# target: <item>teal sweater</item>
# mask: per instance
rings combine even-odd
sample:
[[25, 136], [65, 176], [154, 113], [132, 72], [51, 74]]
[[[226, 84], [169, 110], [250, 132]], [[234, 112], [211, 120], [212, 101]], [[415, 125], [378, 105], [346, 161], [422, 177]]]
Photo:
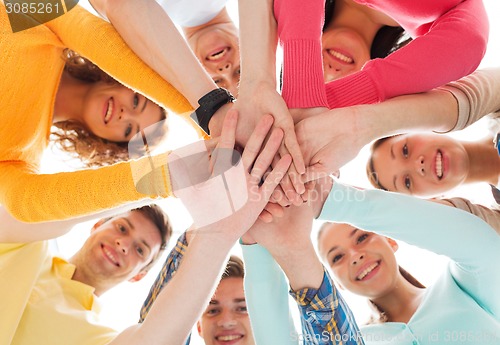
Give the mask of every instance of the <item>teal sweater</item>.
[[[480, 219], [464, 211], [409, 196], [377, 190], [362, 191], [335, 182], [319, 218], [323, 220], [349, 223], [359, 228], [378, 233], [449, 257], [452, 261], [436, 282], [428, 288], [418, 309], [407, 324], [391, 322], [366, 326], [361, 329], [366, 344], [444, 344], [449, 343], [484, 344], [500, 344], [500, 297], [497, 290], [500, 285], [500, 238], [490, 226]], [[273, 261], [264, 250], [243, 247], [248, 274], [245, 286], [252, 324], [256, 339], [263, 339], [274, 330], [289, 327], [288, 306], [283, 303], [269, 307], [270, 302], [284, 299], [287, 294], [287, 288], [276, 289], [273, 281], [280, 281], [282, 273], [274, 269], [266, 269], [266, 277], [259, 277], [257, 273], [267, 266], [251, 264], [262, 260]], [[281, 344], [296, 344], [291, 337], [282, 332]], [[267, 311], [276, 308], [271, 317]], [[255, 279], [259, 279], [259, 284], [254, 284]], [[259, 320], [259, 324], [254, 324], [254, 320]]]

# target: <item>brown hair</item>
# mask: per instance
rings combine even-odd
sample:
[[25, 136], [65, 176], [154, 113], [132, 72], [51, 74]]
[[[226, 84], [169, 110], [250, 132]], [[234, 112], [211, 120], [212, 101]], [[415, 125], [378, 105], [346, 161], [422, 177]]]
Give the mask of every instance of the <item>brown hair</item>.
[[222, 276], [221, 279], [232, 278], [244, 278], [245, 273], [244, 264], [242, 260], [238, 257], [233, 255], [231, 255], [226, 265], [226, 267]]
[[173, 230], [168, 216], [161, 208], [161, 207], [155, 204], [151, 204], [138, 208], [131, 210], [131, 211], [140, 213], [146, 218], [150, 220], [157, 228], [160, 234], [161, 238], [161, 244], [159, 252], [154, 256], [150, 263], [147, 264], [144, 269], [147, 270], [157, 261], [163, 252], [166, 248], [168, 242], [172, 235]]
[[[80, 123], [73, 121], [62, 121], [53, 124], [51, 136], [51, 139], [56, 147], [69, 154], [74, 158], [79, 158], [86, 167], [98, 167], [108, 165], [127, 160], [129, 159], [128, 146], [128, 142], [114, 142], [98, 137], [84, 128]], [[74, 78], [91, 83], [102, 81], [109, 83], [119, 83], [90, 61], [77, 53], [69, 49], [65, 49], [63, 53], [63, 58], [66, 62], [64, 70]], [[167, 132], [166, 126], [162, 126], [161, 133], [149, 144], [154, 146]], [[161, 108], [161, 120], [167, 119], [167, 113], [165, 109]]]
[[[371, 309], [374, 314], [370, 316], [370, 318], [366, 324], [372, 324], [388, 322], [388, 318], [384, 311], [381, 310], [375, 303], [368, 299], [368, 303]], [[426, 288], [423, 284], [402, 267], [398, 265], [399, 272], [409, 283], [418, 288]], [[320, 236], [325, 232], [327, 227], [333, 223], [329, 222], [324, 222], [321, 226], [318, 232], [317, 239], [319, 244]]]
[[[372, 42], [370, 49], [370, 59], [385, 58], [393, 52], [403, 47], [412, 41], [412, 38], [406, 33], [402, 27], [384, 26], [378, 30]], [[323, 28], [323, 31], [325, 31], [333, 18], [336, 0], [325, 0], [325, 20]]]
[[397, 136], [401, 134], [385, 137], [375, 140], [372, 144], [370, 148], [370, 155], [366, 165], [366, 173], [369, 181], [375, 188], [387, 191], [388, 189], [381, 184], [378, 178], [378, 175], [374, 168], [373, 155], [376, 150], [387, 140]]
[[[368, 303], [373, 313], [367, 322], [367, 324], [375, 324], [384, 323], [390, 321], [388, 317], [384, 311], [372, 301], [368, 299]], [[406, 270], [400, 266], [398, 266], [399, 272], [409, 283], [418, 288], [427, 288]]]

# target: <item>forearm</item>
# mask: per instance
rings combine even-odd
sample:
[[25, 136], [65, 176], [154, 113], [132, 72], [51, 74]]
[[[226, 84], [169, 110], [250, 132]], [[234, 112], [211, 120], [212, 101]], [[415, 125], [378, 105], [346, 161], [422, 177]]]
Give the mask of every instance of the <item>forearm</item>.
[[414, 131], [435, 131], [439, 132], [446, 131], [452, 128], [457, 121], [458, 113], [458, 107], [457, 102], [453, 96], [448, 92], [440, 90], [433, 90], [426, 93], [417, 94], [397, 97], [375, 105], [368, 105], [356, 106], [353, 108], [359, 128], [359, 135], [365, 136], [365, 144], [373, 140], [383, 137]]
[[278, 28], [279, 39], [283, 49], [283, 86], [282, 95], [289, 108], [303, 108], [324, 107], [328, 106], [324, 84], [321, 38], [324, 19], [324, 0], [314, 0], [306, 2], [299, 0], [275, 0], [274, 7]]
[[488, 38], [488, 20], [482, 1], [473, 1], [463, 1], [454, 8], [445, 13], [433, 23], [431, 28], [405, 46], [392, 53], [384, 59], [374, 59], [367, 62], [361, 71], [333, 81], [326, 85], [329, 108], [343, 107], [358, 104], [373, 104], [400, 95], [424, 92], [458, 79], [471, 73], [477, 68], [485, 52]]
[[477, 217], [458, 209], [405, 195], [377, 190], [361, 190], [335, 182], [333, 187], [322, 209], [320, 219], [329, 221], [349, 223], [358, 228], [378, 233], [447, 256], [466, 267], [480, 269], [484, 269], [483, 265], [497, 255], [497, 244], [500, 239], [493, 229], [486, 223]]
[[446, 132], [458, 130], [465, 128], [487, 115], [500, 109], [500, 68], [493, 68], [478, 71], [457, 81], [425, 93], [396, 97], [375, 105], [365, 105], [353, 107], [359, 127], [358, 134], [366, 137], [365, 143], [383, 137], [411, 131], [425, 131]]
[[288, 278], [291, 289], [297, 291], [306, 288], [318, 289], [320, 286], [323, 279], [324, 270], [322, 265], [318, 258], [311, 242], [310, 241], [297, 248], [289, 248], [286, 250], [274, 250], [270, 247], [270, 252], [283, 270]]
[[[25, 163], [1, 163], [0, 180], [4, 181], [0, 186], [0, 203], [17, 219], [23, 222], [42, 222], [67, 219], [85, 216], [91, 216], [103, 211], [146, 199], [152, 195], [138, 192], [132, 176], [131, 163], [124, 162], [96, 169], [88, 169], [70, 172], [64, 172], [53, 174], [38, 174], [31, 171]], [[149, 159], [144, 157], [140, 162]]]
[[276, 86], [276, 63], [277, 27], [273, 12], [273, 0], [239, 0], [238, 4], [239, 12], [241, 72], [240, 87], [240, 92], [250, 86], [263, 81], [272, 83]]
[[290, 313], [288, 299], [288, 285], [283, 272], [266, 249], [257, 244], [253, 245], [243, 245], [242, 250], [245, 263], [245, 293], [249, 315], [256, 344], [290, 345], [295, 344], [294, 340], [297, 336]]
[[234, 242], [227, 234], [216, 233], [217, 229], [210, 230], [205, 229], [193, 238], [185, 255], [182, 264], [170, 283], [166, 285], [156, 300], [143, 323], [131, 327], [123, 331], [110, 345], [127, 344], [157, 344], [166, 343], [183, 345], [190, 331], [205, 309], [214, 291], [223, 269], [228, 253]]
[[[149, 293], [141, 309], [139, 322], [143, 322], [152, 306], [162, 290], [170, 281], [178, 270], [182, 261], [184, 255], [187, 249], [188, 244], [188, 234], [190, 234], [189, 230], [186, 230], [177, 240], [176, 246], [171, 250], [160, 271], [155, 281], [152, 285]], [[190, 235], [189, 240], [193, 237]]]
[[455, 82], [452, 82], [440, 88], [449, 92], [455, 97], [458, 103], [458, 117], [453, 127], [448, 128], [449, 131], [461, 130], [474, 123], [486, 115], [500, 110], [500, 68], [491, 68], [489, 69], [479, 70]]
[[169, 82], [181, 93], [186, 97], [193, 108], [198, 106], [197, 101], [204, 95], [217, 87], [198, 61], [177, 29], [161, 6], [154, 0], [139, 1], [131, 0], [107, 0], [94, 2], [102, 4], [95, 7], [108, 18], [127, 44], [142, 60]]
[[145, 95], [150, 99], [163, 106], [179, 114], [191, 111], [193, 107], [174, 87], [140, 59], [123, 40], [111, 24], [91, 14], [79, 6], [75, 7], [64, 15], [46, 23], [45, 26], [55, 33], [61, 41], [63, 46], [76, 51], [93, 62], [100, 68], [121, 83]]
[[468, 200], [463, 198], [451, 198], [449, 199], [443, 199], [443, 201], [449, 202], [452, 206], [465, 211], [474, 215], [482, 219], [492, 227], [500, 236], [500, 210], [495, 209], [491, 209], [482, 205], [472, 203]]
[[131, 209], [143, 206], [151, 203], [150, 199], [136, 202], [117, 207], [93, 214], [59, 221], [53, 221], [33, 224], [31, 223], [24, 223], [16, 219], [2, 207], [0, 207], [0, 243], [23, 243], [47, 240], [59, 237], [69, 232], [77, 224], [96, 219], [110, 217], [120, 213], [125, 212]]

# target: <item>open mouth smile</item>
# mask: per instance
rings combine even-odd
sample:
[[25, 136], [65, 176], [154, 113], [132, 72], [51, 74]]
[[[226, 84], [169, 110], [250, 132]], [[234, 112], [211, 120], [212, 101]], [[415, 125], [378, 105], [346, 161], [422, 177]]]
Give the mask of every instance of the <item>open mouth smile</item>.
[[229, 47], [225, 47], [223, 48], [219, 48], [216, 50], [211, 52], [206, 58], [207, 60], [212, 61], [218, 61], [224, 58], [229, 52], [230, 48]]
[[336, 60], [342, 63], [347, 64], [353, 64], [354, 62], [353, 58], [350, 57], [346, 55], [345, 54], [333, 49], [326, 49], [327, 53]]
[[216, 336], [215, 338], [218, 342], [225, 343], [230, 343], [232, 344], [238, 342], [245, 336], [241, 334], [232, 334], [230, 335], [224, 335]]
[[109, 123], [113, 116], [114, 106], [114, 99], [111, 97], [108, 101], [106, 110], [104, 118], [104, 123], [107, 124]]
[[435, 173], [438, 179], [441, 180], [443, 176], [443, 169], [442, 152], [439, 150], [438, 149], [435, 159]]
[[380, 265], [380, 261], [378, 261], [371, 264], [367, 267], [360, 273], [356, 276], [356, 280], [359, 281], [360, 281], [364, 279]]
[[101, 244], [101, 248], [107, 259], [113, 264], [118, 267], [120, 267], [120, 265], [118, 259], [114, 253]]

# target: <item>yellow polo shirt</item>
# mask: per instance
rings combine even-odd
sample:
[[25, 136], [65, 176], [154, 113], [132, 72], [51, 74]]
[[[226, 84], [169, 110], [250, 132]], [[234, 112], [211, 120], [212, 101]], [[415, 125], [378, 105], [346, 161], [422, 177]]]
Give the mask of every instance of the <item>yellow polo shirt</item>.
[[25, 244], [0, 244], [0, 294], [1, 298], [0, 327], [0, 344], [48, 344], [52, 345], [107, 344], [119, 333], [114, 330], [100, 325], [98, 316], [100, 308], [97, 298], [93, 293], [95, 288], [71, 279], [75, 270], [75, 266], [60, 258], [51, 256], [48, 249], [48, 242], [44, 241]]

